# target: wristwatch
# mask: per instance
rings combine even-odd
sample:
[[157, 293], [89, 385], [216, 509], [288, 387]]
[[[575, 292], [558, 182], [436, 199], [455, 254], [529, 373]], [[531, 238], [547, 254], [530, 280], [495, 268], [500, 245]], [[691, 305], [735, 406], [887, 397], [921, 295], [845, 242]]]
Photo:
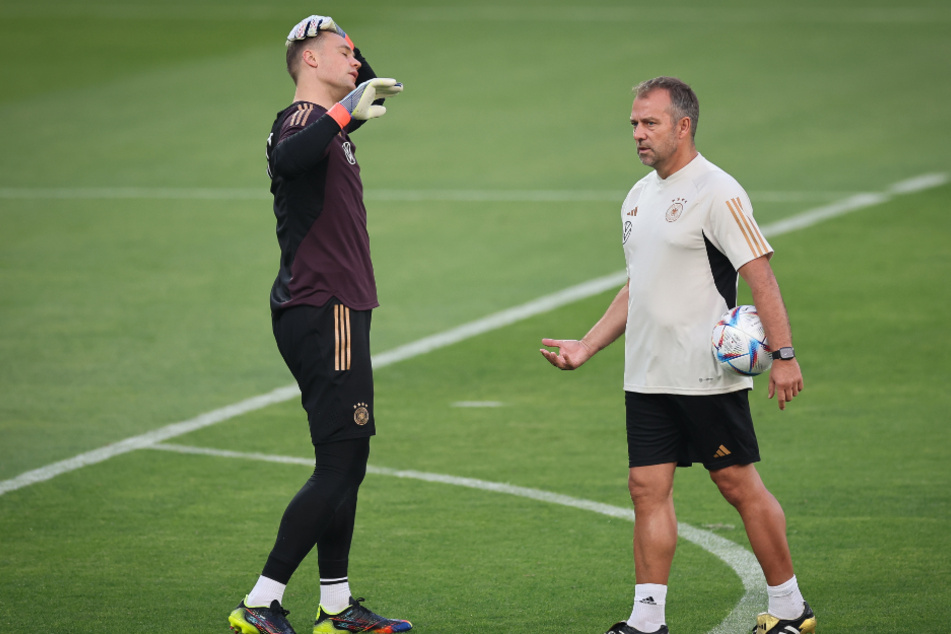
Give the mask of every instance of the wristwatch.
[[772, 359], [777, 360], [790, 360], [795, 358], [794, 347], [782, 347], [777, 350], [772, 352], [771, 355]]

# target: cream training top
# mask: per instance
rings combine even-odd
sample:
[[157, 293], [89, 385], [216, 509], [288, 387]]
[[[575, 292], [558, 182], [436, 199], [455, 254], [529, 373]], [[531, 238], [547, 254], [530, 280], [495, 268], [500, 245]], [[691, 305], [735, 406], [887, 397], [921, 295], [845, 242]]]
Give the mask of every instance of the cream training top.
[[663, 180], [653, 171], [635, 184], [626, 197], [621, 208], [623, 246], [630, 285], [628, 316], [626, 328], [624, 390], [633, 392], [696, 395], [724, 393], [752, 388], [752, 379], [721, 368], [712, 357], [711, 332], [720, 315], [736, 305], [738, 269], [751, 260], [774, 252], [753, 220], [749, 196], [734, 178], [698, 154], [687, 166]]

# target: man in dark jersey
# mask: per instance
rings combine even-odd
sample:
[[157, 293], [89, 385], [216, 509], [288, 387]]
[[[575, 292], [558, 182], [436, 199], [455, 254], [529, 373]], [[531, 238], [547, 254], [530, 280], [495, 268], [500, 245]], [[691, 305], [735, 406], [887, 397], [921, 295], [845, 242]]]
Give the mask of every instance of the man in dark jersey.
[[403, 86], [392, 79], [378, 78], [348, 36], [330, 17], [313, 15], [298, 23], [287, 37], [287, 68], [297, 87], [292, 105], [278, 113], [267, 141], [267, 157], [281, 257], [279, 271], [270, 295], [273, 329], [278, 348], [300, 387], [302, 404], [307, 413], [317, 463], [313, 474], [287, 506], [280, 524], [276, 542], [253, 589], [228, 617], [232, 630], [244, 634], [294, 634], [282, 604], [284, 588], [305, 556], [316, 546], [321, 586], [320, 600], [313, 632], [405, 632], [413, 627], [408, 621], [387, 619], [373, 613], [350, 595], [348, 561], [359, 487], [366, 473], [370, 437], [375, 434], [373, 384], [369, 343], [371, 312], [378, 304], [370, 252], [360, 171], [350, 134], [365, 121], [385, 114], [382, 98], [398, 94]]

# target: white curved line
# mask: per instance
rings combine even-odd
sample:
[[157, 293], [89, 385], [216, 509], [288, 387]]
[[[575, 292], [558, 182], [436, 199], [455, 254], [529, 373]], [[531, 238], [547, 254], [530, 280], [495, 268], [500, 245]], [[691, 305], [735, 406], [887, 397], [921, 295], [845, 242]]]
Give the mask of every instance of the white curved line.
[[[758, 563], [751, 552], [733, 542], [708, 531], [680, 522], [678, 526], [679, 537], [693, 543], [719, 558], [737, 574], [744, 586], [744, 594], [729, 615], [708, 634], [731, 634], [741, 631], [746, 631], [766, 602], [766, 583]], [[394, 469], [369, 465], [366, 469], [368, 473], [451, 485], [511, 495], [592, 512], [633, 522], [635, 515], [633, 510], [537, 489], [443, 474]], [[163, 443], [152, 445], [148, 448], [182, 453], [257, 460], [287, 464], [313, 465], [312, 459], [254, 453], [248, 453]]]

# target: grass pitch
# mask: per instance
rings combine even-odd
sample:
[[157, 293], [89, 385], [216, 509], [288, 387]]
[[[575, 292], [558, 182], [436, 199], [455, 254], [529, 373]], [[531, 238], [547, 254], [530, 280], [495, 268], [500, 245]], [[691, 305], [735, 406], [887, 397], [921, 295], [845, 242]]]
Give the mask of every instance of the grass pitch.
[[[951, 173], [951, 155], [941, 134], [951, 91], [943, 61], [951, 57], [951, 11], [940, 2], [723, 3], [662, 7], [619, 1], [446, 5], [432, 2], [262, 6], [241, 2], [68, 4], [0, 5], [0, 350], [0, 481], [290, 384], [271, 337], [266, 297], [278, 263], [262, 153], [269, 123], [293, 92], [284, 70], [282, 39], [293, 23], [316, 9], [335, 16], [379, 72], [407, 85], [386, 116], [353, 136], [364, 176], [382, 307], [374, 315], [374, 347], [379, 353], [622, 268], [615, 213], [626, 190], [642, 173], [629, 134], [630, 85], [657, 74], [676, 74], [695, 86], [702, 103], [698, 148], [748, 187], [761, 225], [923, 174]], [[824, 632], [943, 631], [951, 613], [951, 518], [947, 378], [951, 363], [947, 327], [951, 187], [945, 184], [771, 239], [807, 388], [782, 414], [758, 383], [752, 399], [764, 458], [759, 470], [786, 510], [797, 575]], [[256, 579], [286, 502], [311, 470], [305, 466], [141, 449], [0, 495], [0, 632], [24, 624], [49, 632], [148, 631], [160, 626], [186, 632], [226, 631], [225, 616]], [[633, 580], [629, 521], [490, 491], [370, 474], [363, 489], [351, 569], [353, 586], [377, 611], [412, 619], [421, 633], [598, 631], [629, 614]], [[606, 351], [577, 373], [558, 373], [536, 353], [542, 336], [579, 337], [604, 310], [610, 291], [377, 371], [380, 434], [373, 442], [371, 465], [513, 484], [626, 508], [620, 345]], [[672, 632], [713, 632], [745, 593], [741, 581], [720, 559], [682, 539], [669, 594], [668, 619]], [[311, 453], [302, 411], [292, 399], [174, 439], [180, 445], [308, 459]], [[699, 467], [677, 473], [678, 519], [748, 549], [739, 521]], [[316, 561], [306, 561], [285, 597], [296, 629], [305, 632], [316, 608]], [[496, 402], [498, 407], [458, 407], [461, 402]]]

